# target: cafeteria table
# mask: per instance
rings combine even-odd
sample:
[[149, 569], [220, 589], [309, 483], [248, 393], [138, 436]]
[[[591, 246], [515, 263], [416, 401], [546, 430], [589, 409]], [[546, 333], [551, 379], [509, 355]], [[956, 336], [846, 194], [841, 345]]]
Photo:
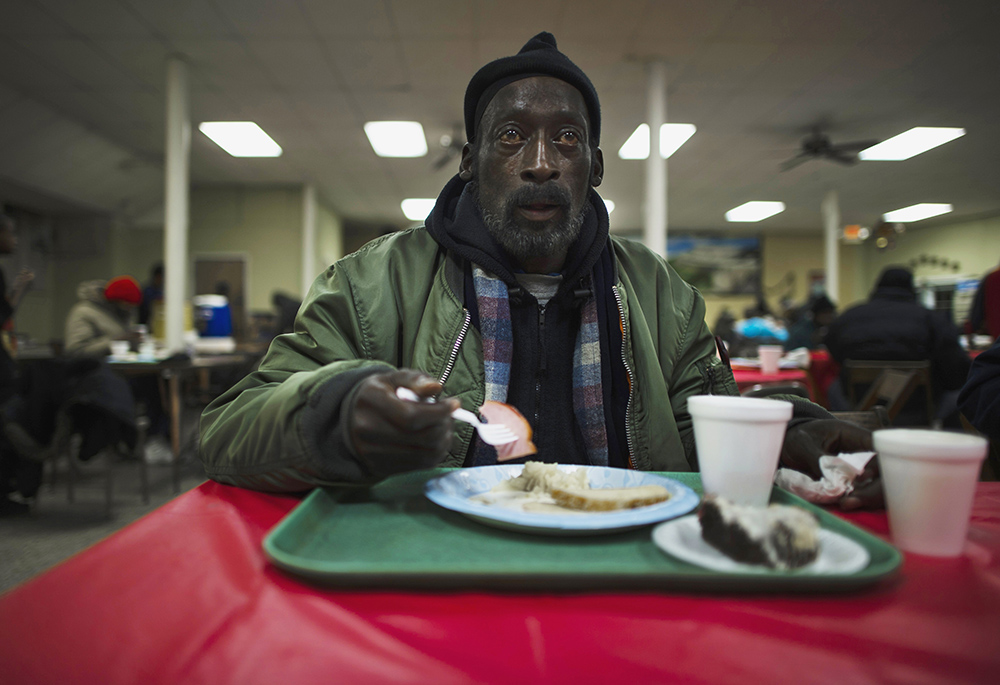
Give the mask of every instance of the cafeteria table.
[[[262, 553], [262, 537], [301, 501], [297, 496], [266, 494], [207, 481], [83, 552], [0, 596], [0, 676], [7, 683], [327, 683], [460, 683], [733, 682], [886, 683], [997, 683], [1000, 661], [1000, 483], [978, 484], [967, 545], [961, 558], [943, 560], [906, 554], [899, 575], [857, 592], [811, 595], [649, 591], [568, 592], [341, 590], [315, 585], [274, 568]], [[884, 539], [889, 531], [884, 511], [840, 514]]]
[[809, 381], [807, 371], [798, 368], [788, 369], [780, 369], [774, 374], [765, 374], [758, 368], [742, 368], [735, 366], [731, 369], [738, 388], [742, 392], [756, 385], [783, 385], [796, 382], [809, 387]]
[[158, 360], [145, 360], [139, 357], [124, 360], [108, 357], [108, 366], [118, 374], [127, 378], [153, 376], [161, 379], [161, 393], [165, 393], [164, 406], [170, 421], [169, 432], [170, 436], [172, 477], [175, 492], [180, 492], [180, 470], [182, 421], [183, 417], [181, 381], [183, 377], [197, 374], [202, 377], [201, 384], [207, 386], [207, 374], [214, 370], [241, 369], [248, 371], [259, 358], [260, 353], [237, 351], [238, 352], [174, 357]]

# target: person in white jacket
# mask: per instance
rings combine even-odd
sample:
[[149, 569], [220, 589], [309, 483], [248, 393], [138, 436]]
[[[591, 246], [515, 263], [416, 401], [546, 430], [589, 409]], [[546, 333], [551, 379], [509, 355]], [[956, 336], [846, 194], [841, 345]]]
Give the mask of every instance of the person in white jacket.
[[119, 276], [108, 281], [98, 280], [85, 281], [78, 286], [77, 295], [79, 300], [69, 312], [65, 326], [64, 344], [65, 353], [72, 356], [106, 356], [111, 353], [111, 341], [116, 340], [126, 340], [134, 347], [139, 341], [139, 333], [131, 329], [132, 315], [143, 298], [138, 282], [130, 276]]

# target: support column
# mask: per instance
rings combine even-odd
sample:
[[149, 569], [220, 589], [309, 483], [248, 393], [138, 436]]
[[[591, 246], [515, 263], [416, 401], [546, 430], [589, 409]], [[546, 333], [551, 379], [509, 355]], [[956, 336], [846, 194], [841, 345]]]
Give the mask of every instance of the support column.
[[828, 191], [821, 204], [824, 232], [824, 253], [825, 285], [827, 296], [840, 306], [842, 301], [839, 290], [839, 239], [841, 224], [838, 195], [836, 191]]
[[165, 342], [170, 353], [184, 350], [184, 306], [186, 298], [189, 216], [189, 194], [190, 190], [189, 167], [191, 128], [189, 110], [189, 94], [186, 62], [176, 57], [169, 57], [166, 66], [166, 126], [165, 159], [164, 278]]
[[315, 187], [311, 184], [306, 184], [303, 191], [302, 226], [302, 250], [301, 297], [304, 298], [317, 274], [317, 268], [315, 256], [316, 252], [316, 223], [317, 219], [316, 204], [316, 194]]
[[666, 122], [666, 64], [661, 61], [647, 63], [647, 118], [650, 136], [650, 150], [646, 165], [644, 245], [657, 253], [665, 256], [668, 224], [667, 211], [667, 160], [660, 155], [660, 129], [662, 124]]

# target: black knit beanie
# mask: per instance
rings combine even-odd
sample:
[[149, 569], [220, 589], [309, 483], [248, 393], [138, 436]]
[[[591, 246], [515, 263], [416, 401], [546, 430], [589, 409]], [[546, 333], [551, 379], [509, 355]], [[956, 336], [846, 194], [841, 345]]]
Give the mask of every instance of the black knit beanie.
[[594, 144], [599, 144], [601, 120], [599, 100], [596, 90], [587, 76], [567, 57], [556, 48], [556, 40], [551, 33], [541, 32], [529, 40], [516, 55], [495, 60], [482, 67], [470, 81], [465, 95], [464, 112], [467, 138], [471, 143], [475, 138], [480, 120], [487, 106], [500, 89], [515, 81], [535, 76], [551, 76], [566, 82], [575, 87], [582, 95], [588, 110], [590, 126], [590, 137]]
[[883, 270], [877, 283], [877, 288], [899, 288], [911, 293], [915, 292], [912, 272], [904, 267], [888, 267]]

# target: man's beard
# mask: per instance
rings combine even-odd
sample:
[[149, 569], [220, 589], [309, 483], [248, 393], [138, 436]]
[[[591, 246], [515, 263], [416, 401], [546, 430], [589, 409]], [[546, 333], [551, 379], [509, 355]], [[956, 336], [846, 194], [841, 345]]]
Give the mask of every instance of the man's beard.
[[[565, 252], [579, 237], [584, 219], [585, 207], [573, 216], [569, 216], [570, 198], [569, 193], [559, 187], [541, 188], [524, 186], [502, 200], [497, 207], [487, 208], [483, 204], [478, 183], [473, 183], [473, 193], [488, 232], [502, 249], [516, 262], [522, 263], [533, 257], [552, 255]], [[561, 215], [544, 222], [532, 222], [517, 214], [518, 207], [531, 204], [553, 204], [563, 207]]]

